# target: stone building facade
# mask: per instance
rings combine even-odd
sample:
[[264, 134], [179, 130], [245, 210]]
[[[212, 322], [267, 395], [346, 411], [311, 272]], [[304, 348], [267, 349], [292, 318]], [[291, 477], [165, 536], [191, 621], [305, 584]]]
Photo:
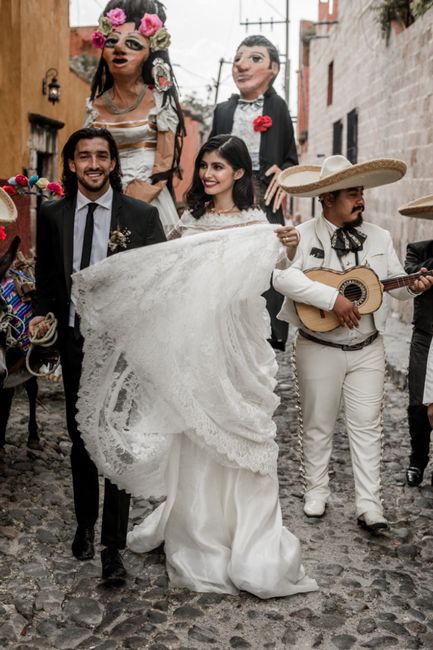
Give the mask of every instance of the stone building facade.
[[[0, 133], [0, 180], [5, 181], [9, 177], [20, 173], [41, 175], [53, 180], [59, 177], [59, 154], [69, 134], [83, 125], [85, 99], [89, 94], [89, 85], [70, 69], [69, 60], [70, 35], [69, 30], [69, 0], [0, 0], [0, 12], [2, 28], [2, 38], [0, 42], [0, 94], [1, 108]], [[26, 253], [34, 243], [36, 202], [34, 196], [30, 201], [18, 200], [19, 220], [16, 229], [22, 239], [22, 247]], [[42, 83], [48, 69], [55, 69], [61, 89], [60, 101], [54, 104], [49, 102], [47, 95], [42, 93]], [[14, 232], [12, 226], [7, 232], [12, 236]]]
[[[407, 242], [433, 238], [432, 222], [405, 218], [398, 214], [398, 207], [412, 199], [433, 192], [433, 7], [403, 31], [392, 29], [388, 43], [383, 39], [372, 0], [340, 0], [338, 4], [319, 0], [319, 21], [338, 20], [336, 24], [316, 25], [316, 38], [301, 40], [301, 47], [310, 51], [299, 60], [309, 62], [309, 79], [308, 124], [302, 126], [309, 136], [302, 146], [301, 163], [320, 164], [325, 156], [340, 152], [356, 163], [378, 157], [390, 157], [404, 160], [409, 167], [405, 178], [398, 183], [366, 192], [366, 218], [390, 230], [398, 253], [404, 260]], [[320, 206], [309, 199], [296, 199], [294, 209], [307, 218], [318, 212]], [[410, 318], [411, 305], [401, 305], [395, 306], [406, 321]], [[302, 109], [305, 114], [305, 97], [301, 93], [298, 101], [304, 104]]]

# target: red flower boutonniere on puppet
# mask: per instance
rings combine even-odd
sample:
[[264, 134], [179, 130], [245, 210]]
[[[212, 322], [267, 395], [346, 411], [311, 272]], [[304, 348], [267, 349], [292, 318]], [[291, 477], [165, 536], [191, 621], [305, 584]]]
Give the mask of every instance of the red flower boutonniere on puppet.
[[253, 125], [254, 131], [262, 132], [266, 132], [272, 125], [272, 118], [268, 115], [263, 115], [256, 117], [253, 122]]

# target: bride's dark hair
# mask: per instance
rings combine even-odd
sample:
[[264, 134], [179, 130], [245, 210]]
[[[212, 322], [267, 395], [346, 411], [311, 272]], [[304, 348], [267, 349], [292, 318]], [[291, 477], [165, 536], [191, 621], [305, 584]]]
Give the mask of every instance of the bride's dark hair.
[[[144, 63], [142, 69], [142, 78], [145, 84], [150, 85], [154, 84], [152, 73], [153, 62], [157, 58], [161, 59], [169, 65], [171, 76], [173, 80], [173, 84], [171, 88], [164, 92], [163, 104], [167, 103], [169, 95], [172, 98], [179, 121], [176, 133], [174, 161], [172, 169], [168, 172], [153, 175], [152, 179], [155, 183], [159, 180], [167, 180], [167, 173], [170, 178], [174, 170], [180, 175], [179, 164], [185, 130], [183, 115], [178, 96], [175, 78], [167, 50], [151, 52], [149, 58]], [[165, 25], [166, 15], [164, 5], [158, 0], [110, 0], [103, 11], [104, 16], [112, 9], [122, 9], [126, 16], [126, 22], [133, 22], [137, 30], [145, 13], [156, 14]], [[114, 80], [102, 55], [91, 84], [91, 91], [90, 98], [92, 102], [95, 97], [100, 96], [113, 86]]]
[[191, 185], [185, 196], [185, 200], [191, 212], [192, 216], [198, 219], [204, 214], [206, 210], [212, 203], [210, 196], [206, 194], [204, 187], [199, 175], [200, 167], [204, 154], [215, 151], [236, 171], [240, 169], [244, 170], [243, 176], [234, 182], [233, 191], [233, 202], [239, 210], [249, 209], [254, 206], [254, 197], [252, 163], [247, 147], [242, 139], [234, 135], [224, 134], [212, 137], [200, 149], [195, 160], [193, 177]]

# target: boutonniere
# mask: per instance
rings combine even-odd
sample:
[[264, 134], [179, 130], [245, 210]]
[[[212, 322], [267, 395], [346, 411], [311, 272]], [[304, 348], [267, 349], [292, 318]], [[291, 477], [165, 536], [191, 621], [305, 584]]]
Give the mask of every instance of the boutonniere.
[[111, 252], [115, 253], [121, 250], [126, 249], [130, 241], [131, 232], [126, 228], [119, 228], [119, 227], [115, 230], [111, 231], [109, 236], [108, 247]]
[[266, 132], [272, 125], [272, 118], [268, 115], [263, 115], [256, 117], [253, 122], [253, 125], [254, 131], [262, 132]]

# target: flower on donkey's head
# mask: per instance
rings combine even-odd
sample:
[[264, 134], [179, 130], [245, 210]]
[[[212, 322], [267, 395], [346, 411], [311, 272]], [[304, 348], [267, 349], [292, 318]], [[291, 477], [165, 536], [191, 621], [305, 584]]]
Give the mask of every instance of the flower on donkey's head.
[[29, 178], [23, 175], [17, 175], [10, 178], [8, 182], [9, 183], [1, 188], [11, 196], [27, 194], [32, 194], [41, 195], [44, 190], [48, 191], [57, 196], [64, 196], [63, 187], [59, 182], [51, 182], [47, 179], [42, 177], [40, 179], [37, 175], [33, 175]]
[[59, 196], [63, 196], [64, 192], [63, 193], [63, 188], [61, 184], [57, 182], [49, 182], [46, 187], [47, 190]]
[[0, 241], [2, 241], [6, 240], [7, 237], [5, 228], [2, 226], [0, 226]]
[[49, 183], [49, 181], [48, 179], [44, 177], [40, 177], [35, 183], [36, 187], [42, 190], [46, 189]]
[[28, 183], [29, 179], [25, 176], [20, 174], [18, 175], [16, 175], [15, 179], [17, 184], [24, 187], [28, 185]]
[[17, 190], [11, 185], [9, 184], [2, 186], [2, 188], [9, 196], [13, 196], [18, 194]]

